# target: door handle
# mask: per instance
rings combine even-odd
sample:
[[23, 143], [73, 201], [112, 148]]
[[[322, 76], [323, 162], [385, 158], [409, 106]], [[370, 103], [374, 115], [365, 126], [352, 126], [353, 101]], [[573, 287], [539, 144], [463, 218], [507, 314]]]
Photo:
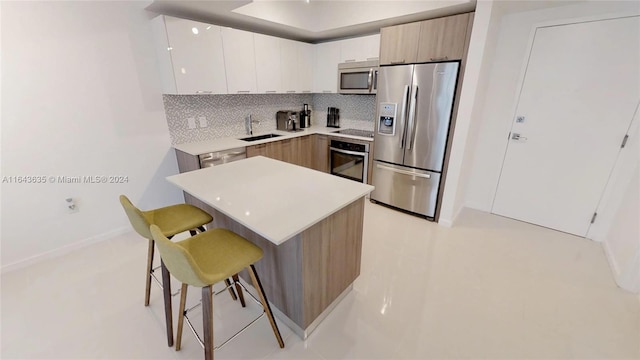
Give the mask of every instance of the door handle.
[[414, 141], [415, 133], [415, 114], [418, 89], [418, 85], [414, 85], [412, 90], [411, 97], [411, 101], [409, 111], [409, 120], [410, 122], [407, 128], [408, 132], [410, 129], [410, 135], [408, 136], [409, 142], [407, 149], [411, 150]]
[[368, 91], [371, 92], [373, 83], [373, 69], [370, 69], [368, 77]]
[[405, 85], [404, 89], [402, 107], [401, 114], [403, 121], [402, 135], [400, 144], [400, 148], [403, 148], [405, 143], [406, 137], [406, 133], [404, 121], [406, 121], [406, 116], [407, 106], [409, 91], [409, 85]]
[[430, 179], [431, 175], [429, 174], [424, 174], [416, 173], [409, 171], [397, 169], [390, 167], [378, 164], [375, 164], [377, 168], [394, 172], [406, 175], [408, 175], [423, 178]]
[[513, 140], [522, 141], [526, 141], [527, 139], [527, 138], [522, 136], [518, 133], [512, 133], [511, 138]]

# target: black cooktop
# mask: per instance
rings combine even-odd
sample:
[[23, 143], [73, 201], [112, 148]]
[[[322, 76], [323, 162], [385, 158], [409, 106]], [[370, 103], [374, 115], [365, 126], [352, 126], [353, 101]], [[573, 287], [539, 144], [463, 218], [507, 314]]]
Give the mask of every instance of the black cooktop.
[[374, 131], [355, 129], [342, 129], [344, 130], [339, 130], [334, 132], [334, 133], [338, 133], [348, 135], [356, 136], [373, 138], [374, 136]]

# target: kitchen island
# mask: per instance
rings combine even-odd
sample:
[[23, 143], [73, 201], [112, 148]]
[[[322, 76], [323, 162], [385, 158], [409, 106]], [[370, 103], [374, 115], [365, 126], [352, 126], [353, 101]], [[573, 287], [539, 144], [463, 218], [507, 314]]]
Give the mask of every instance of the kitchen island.
[[171, 176], [166, 179], [209, 206], [214, 218], [213, 226], [230, 229], [264, 249], [264, 258], [255, 264], [268, 298], [274, 308], [274, 313], [302, 338], [306, 338], [351, 288], [360, 271], [360, 266], [364, 209], [364, 199], [374, 188], [368, 185], [261, 156], [257, 156], [239, 161]]

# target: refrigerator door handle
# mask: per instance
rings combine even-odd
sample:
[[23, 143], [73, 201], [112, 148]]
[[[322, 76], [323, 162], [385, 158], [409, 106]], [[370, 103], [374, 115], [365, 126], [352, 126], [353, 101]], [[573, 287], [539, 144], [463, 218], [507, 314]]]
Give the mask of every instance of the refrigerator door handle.
[[[402, 103], [401, 118], [403, 119], [403, 123], [406, 118], [407, 106], [408, 99], [410, 86], [405, 84]], [[400, 148], [403, 148], [405, 144], [406, 136], [406, 129], [404, 126], [402, 129], [402, 135], [400, 144]]]
[[408, 138], [409, 143], [406, 149], [411, 150], [414, 141], [415, 133], [415, 117], [418, 88], [418, 86], [414, 84], [411, 95], [411, 100], [409, 108], [409, 120], [408, 118], [409, 123], [407, 127], [407, 131], [410, 131]]
[[431, 174], [422, 174], [404, 170], [397, 169], [390, 167], [378, 164], [376, 164], [376, 167], [380, 169], [387, 170], [398, 173], [406, 175], [412, 176], [429, 179], [431, 178]]

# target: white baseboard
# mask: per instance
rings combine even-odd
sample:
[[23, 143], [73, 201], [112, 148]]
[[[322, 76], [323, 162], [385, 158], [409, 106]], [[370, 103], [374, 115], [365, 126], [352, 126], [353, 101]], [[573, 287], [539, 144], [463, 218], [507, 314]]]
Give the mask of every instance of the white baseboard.
[[613, 254], [608, 242], [606, 239], [603, 241], [601, 241], [602, 246], [606, 257], [613, 273], [614, 277], [615, 278], [617, 283], [620, 276], [620, 271], [619, 266], [616, 260], [613, 256]]
[[2, 274], [21, 269], [48, 259], [56, 258], [74, 251], [102, 241], [107, 240], [122, 234], [132, 231], [131, 226], [126, 226], [84, 239], [74, 243], [55, 249], [38, 254], [16, 262], [11, 263], [6, 265], [2, 265], [0, 272]]
[[453, 227], [453, 225], [456, 221], [456, 220], [460, 215], [465, 206], [464, 205], [459, 208], [458, 209], [452, 219], [444, 219], [442, 218], [438, 219], [438, 224], [449, 228]]

